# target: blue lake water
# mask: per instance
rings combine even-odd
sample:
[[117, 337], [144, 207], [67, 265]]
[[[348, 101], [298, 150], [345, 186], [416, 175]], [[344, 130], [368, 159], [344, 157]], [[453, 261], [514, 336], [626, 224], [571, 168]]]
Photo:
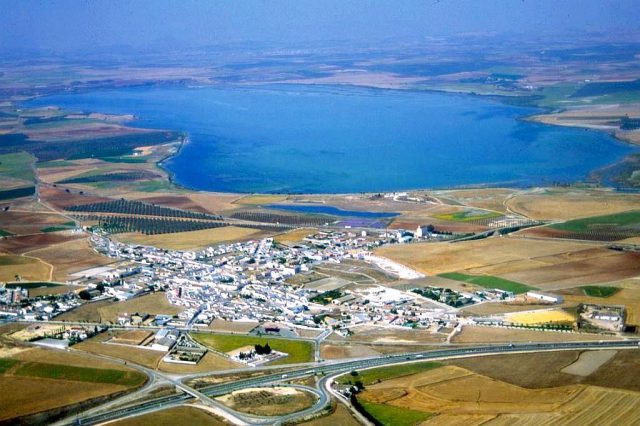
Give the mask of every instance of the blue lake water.
[[332, 206], [320, 205], [299, 205], [272, 204], [265, 206], [268, 208], [314, 214], [324, 214], [338, 216], [364, 218], [390, 218], [398, 216], [400, 213], [371, 212], [365, 211], [359, 211], [343, 210]]
[[275, 85], [252, 87], [162, 87], [132, 88], [50, 96], [27, 102], [27, 106], [57, 105], [67, 109], [121, 114], [132, 113], [140, 118], [134, 125], [187, 131], [191, 138], [179, 154], [164, 163], [179, 184], [196, 189], [232, 192], [292, 192], [337, 193], [446, 187], [482, 184], [521, 186], [568, 182], [584, 179], [590, 171], [619, 160], [634, 149], [602, 133], [580, 129], [556, 127], [522, 121], [517, 118], [534, 113], [534, 109], [509, 106], [485, 98], [411, 91], [398, 91], [329, 86], [324, 87]]

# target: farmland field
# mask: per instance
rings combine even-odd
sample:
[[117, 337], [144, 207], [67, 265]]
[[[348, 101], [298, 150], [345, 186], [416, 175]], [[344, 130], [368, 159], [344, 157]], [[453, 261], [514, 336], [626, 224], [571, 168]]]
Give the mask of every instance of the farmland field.
[[555, 324], [559, 323], [564, 324], [571, 324], [576, 321], [576, 317], [561, 309], [554, 309], [552, 310], [542, 310], [531, 312], [524, 312], [510, 313], [505, 315], [506, 319], [511, 323], [528, 325], [545, 324]]
[[408, 408], [401, 408], [390, 405], [367, 402], [363, 401], [361, 405], [366, 412], [384, 426], [413, 426], [421, 423], [431, 417], [432, 417], [432, 414], [427, 412], [412, 410]]
[[395, 378], [412, 375], [440, 367], [443, 364], [436, 362], [425, 362], [421, 363], [402, 364], [395, 366], [370, 369], [357, 372], [357, 375], [347, 374], [340, 377], [337, 381], [341, 383], [353, 383], [359, 380], [366, 386], [372, 385], [383, 381]]
[[300, 425], [309, 426], [324, 426], [328, 425], [343, 426], [359, 426], [360, 424], [352, 415], [349, 410], [343, 404], [337, 403], [334, 410], [330, 415], [326, 416], [306, 422], [300, 423]]
[[116, 303], [103, 305], [98, 307], [98, 311], [102, 322], [116, 322], [118, 313], [123, 312], [135, 313], [162, 314], [173, 315], [177, 314], [184, 309], [176, 305], [172, 305], [168, 300], [164, 292], [156, 292]]
[[235, 349], [245, 346], [259, 344], [263, 345], [268, 343], [273, 350], [288, 353], [287, 357], [281, 359], [269, 364], [272, 365], [301, 363], [313, 361], [313, 346], [311, 342], [298, 340], [294, 340], [279, 338], [237, 335], [207, 334], [203, 333], [192, 333], [192, 337], [200, 343], [220, 352], [229, 352]]
[[586, 295], [592, 297], [597, 297], [606, 298], [611, 296], [620, 291], [620, 288], [608, 286], [585, 286], [581, 288]]
[[203, 410], [194, 407], [182, 406], [162, 410], [151, 413], [119, 420], [111, 424], [115, 426], [146, 426], [150, 424], [161, 426], [188, 425], [225, 426], [227, 423]]
[[45, 281], [51, 279], [51, 266], [35, 258], [26, 256], [0, 255], [0, 281], [15, 281], [17, 274], [22, 280], [29, 281]]
[[[539, 354], [543, 357], [528, 355], [524, 356], [512, 355], [450, 361], [457, 364], [468, 365], [469, 369], [450, 365], [368, 386], [357, 398], [363, 404], [373, 404], [372, 409], [383, 409], [382, 413], [393, 412], [388, 407], [421, 412], [425, 415], [435, 415], [428, 424], [589, 424], [589, 418], [597, 419], [595, 424], [607, 424], [610, 419], [620, 419], [621, 424], [633, 424], [640, 420], [640, 412], [636, 409], [640, 399], [640, 393], [576, 383], [587, 379], [561, 373], [559, 369], [577, 359], [576, 353], [564, 354]], [[538, 371], [543, 378], [534, 382], [534, 387], [526, 388], [512, 384], [501, 378], [488, 377], [474, 372], [473, 368], [513, 377], [523, 374], [533, 379]], [[526, 366], [531, 366], [534, 372], [528, 371]], [[551, 375], [544, 369], [551, 370]]]
[[476, 276], [454, 272], [452, 273], [446, 273], [440, 274], [440, 276], [448, 279], [470, 283], [485, 288], [494, 289], [498, 289], [511, 292], [518, 294], [527, 292], [533, 288], [524, 284], [503, 279], [498, 277], [490, 276]]
[[522, 330], [492, 327], [470, 326], [465, 326], [462, 331], [451, 340], [456, 343], [467, 343], [471, 344], [488, 343], [520, 342], [539, 341], [551, 342], [595, 340], [612, 340], [616, 337], [597, 334], [548, 332], [531, 330]]
[[428, 275], [434, 275], [451, 272], [458, 272], [470, 275], [490, 275], [545, 290], [556, 289], [608, 282], [637, 276], [640, 272], [640, 253], [613, 251], [591, 243], [541, 239], [533, 239], [514, 236], [513, 237], [491, 238], [460, 243], [421, 243], [399, 246], [388, 246], [377, 249], [376, 253], [418, 270]]
[[150, 245], [157, 247], [176, 250], [185, 250], [194, 249], [227, 242], [260, 238], [265, 235], [262, 231], [251, 228], [243, 228], [232, 226], [171, 234], [149, 235], [134, 233], [119, 234], [117, 237], [120, 241], [133, 244]]

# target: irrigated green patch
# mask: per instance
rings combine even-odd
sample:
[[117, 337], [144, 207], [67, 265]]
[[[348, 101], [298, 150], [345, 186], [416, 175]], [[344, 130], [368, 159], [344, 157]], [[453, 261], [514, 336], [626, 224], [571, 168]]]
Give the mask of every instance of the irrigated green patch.
[[268, 343], [272, 350], [287, 353], [288, 356], [269, 364], [275, 365], [301, 363], [313, 361], [313, 356], [314, 348], [311, 342], [298, 340], [259, 336], [237, 335], [208, 334], [202, 333], [192, 333], [192, 337], [200, 343], [217, 351], [226, 353], [238, 348], [246, 346], [253, 346], [257, 344], [264, 345]]
[[365, 386], [367, 386], [387, 380], [419, 373], [440, 367], [443, 365], [437, 362], [422, 362], [420, 363], [416, 363], [404, 364], [387, 367], [383, 367], [360, 371], [356, 371], [357, 374], [351, 373], [341, 376], [336, 380], [342, 384], [355, 384], [358, 380]]
[[105, 383], [125, 386], [130, 387], [142, 385], [146, 379], [144, 375], [138, 372], [106, 369], [100, 369], [33, 362], [24, 362], [18, 368], [14, 374], [21, 376], [39, 377], [50, 379], [66, 380], [99, 383]]
[[499, 212], [489, 212], [465, 211], [458, 211], [460, 212], [437, 214], [432, 217], [437, 219], [449, 221], [462, 222], [470, 222], [479, 220], [490, 219], [502, 216]]
[[0, 191], [0, 200], [5, 200], [23, 197], [35, 195], [35, 186], [28, 186], [30, 187], [25, 187], [12, 189], [8, 190]]
[[56, 160], [52, 161], [51, 161], [39, 163], [37, 165], [38, 168], [49, 168], [62, 167], [66, 167], [75, 165], [75, 163], [70, 161], [61, 160], [55, 161]]
[[434, 414], [425, 412], [383, 404], [374, 403], [362, 401], [360, 403], [363, 409], [380, 423], [384, 426], [413, 426], [421, 423], [434, 415]]
[[558, 224], [550, 225], [551, 228], [572, 232], [580, 233], [584, 232], [597, 231], [616, 230], [616, 228], [640, 226], [640, 209], [626, 212], [609, 215], [592, 217], [573, 220]]
[[439, 276], [458, 281], [465, 282], [486, 288], [495, 289], [512, 292], [516, 294], [524, 293], [535, 288], [522, 283], [520, 283], [489, 275], [477, 276], [465, 274], [463, 273], [454, 272], [448, 273], [439, 274]]
[[41, 229], [41, 232], [45, 233], [63, 231], [76, 228], [75, 227], [75, 222], [70, 221], [59, 225], [51, 226]]
[[2, 237], [14, 235], [14, 234], [8, 231], [1, 229], [0, 230], [0, 237]]
[[0, 374], [4, 374], [7, 371], [11, 369], [11, 368], [19, 363], [19, 361], [17, 360], [6, 358], [0, 358]]
[[609, 297], [615, 294], [621, 290], [617, 287], [605, 286], [585, 286], [581, 288], [586, 296], [595, 297], [605, 298]]
[[33, 156], [25, 152], [19, 152], [15, 153], [0, 155], [0, 175], [2, 175], [18, 179], [30, 181], [34, 181], [34, 174], [32, 166], [35, 160]]

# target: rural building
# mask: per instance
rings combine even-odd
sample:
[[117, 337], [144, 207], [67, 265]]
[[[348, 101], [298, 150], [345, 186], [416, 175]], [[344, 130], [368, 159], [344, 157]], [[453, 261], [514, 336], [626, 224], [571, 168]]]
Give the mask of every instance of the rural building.
[[539, 292], [530, 291], [526, 293], [527, 297], [530, 297], [539, 300], [547, 302], [554, 303], [558, 304], [563, 303], [564, 299], [562, 296], [557, 295], [553, 295]]
[[158, 331], [154, 337], [154, 341], [150, 349], [161, 351], [169, 351], [176, 343], [180, 334], [178, 330], [165, 328]]

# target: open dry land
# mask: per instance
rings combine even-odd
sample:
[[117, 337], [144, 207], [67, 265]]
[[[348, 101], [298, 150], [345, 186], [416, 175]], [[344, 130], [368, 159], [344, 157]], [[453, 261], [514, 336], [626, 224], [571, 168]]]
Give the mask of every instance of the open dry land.
[[0, 255], [0, 281], [8, 282], [9, 281], [16, 281], [19, 279], [26, 281], [47, 281], [51, 279], [52, 266], [36, 258], [28, 256], [4, 255]]
[[243, 228], [232, 226], [195, 231], [154, 235], [146, 235], [138, 233], [129, 233], [117, 235], [117, 239], [123, 242], [133, 244], [149, 245], [161, 248], [177, 250], [186, 250], [200, 248], [225, 242], [255, 239], [264, 237], [266, 234], [258, 229], [248, 228]]
[[405, 345], [414, 345], [440, 343], [446, 339], [443, 335], [434, 334], [427, 330], [423, 329], [409, 329], [389, 328], [377, 326], [364, 326], [351, 329], [354, 333], [344, 339], [336, 337], [336, 335], [331, 335], [326, 341], [327, 343], [334, 342], [351, 342], [388, 345], [400, 344]]
[[38, 258], [54, 266], [53, 279], [57, 281], [66, 281], [71, 274], [94, 267], [115, 263], [114, 259], [103, 256], [94, 251], [86, 237], [53, 245], [29, 252], [30, 256]]
[[4, 391], [0, 393], [0, 404], [3, 408], [0, 414], [0, 421], [52, 410], [61, 411], [62, 407], [83, 403], [99, 397], [120, 393], [142, 385], [146, 379], [144, 375], [117, 364], [72, 353], [35, 348], [21, 352], [10, 358], [0, 358], [1, 363], [4, 367], [0, 376], [0, 385]]
[[524, 330], [510, 328], [506, 328], [475, 326], [464, 326], [462, 332], [454, 336], [451, 342], [475, 344], [482, 343], [515, 342], [542, 341], [547, 342], [577, 341], [596, 340], [604, 340], [615, 339], [615, 337], [606, 335], [583, 333], [568, 333], [544, 331]]
[[491, 275], [543, 289], [558, 289], [583, 284], [607, 282], [636, 276], [640, 274], [640, 259], [637, 253], [613, 251], [595, 244], [576, 242], [533, 239], [514, 237], [504, 237], [454, 243], [421, 243], [404, 246], [391, 246], [379, 248], [376, 253], [418, 270], [426, 274], [437, 274], [451, 272], [462, 272], [472, 275]]
[[85, 352], [100, 355], [104, 355], [128, 361], [150, 368], [156, 369], [161, 359], [165, 354], [162, 352], [152, 350], [119, 345], [104, 343], [119, 333], [107, 332], [96, 336], [74, 345], [74, 349]]
[[217, 354], [209, 350], [205, 355], [196, 365], [180, 364], [161, 362], [158, 367], [161, 371], [178, 374], [188, 374], [229, 370], [241, 367], [242, 366], [223, 356]]
[[300, 228], [292, 231], [287, 232], [280, 234], [274, 236], [274, 241], [278, 243], [285, 244], [289, 244], [294, 245], [302, 242], [305, 237], [315, 234], [318, 230], [314, 228]]
[[283, 388], [256, 388], [244, 389], [215, 399], [237, 411], [249, 414], [267, 416], [274, 416], [287, 414], [303, 410], [312, 406], [317, 398], [315, 395], [293, 388], [281, 387]]
[[172, 315], [176, 315], [184, 309], [170, 303], [164, 292], [157, 292], [133, 298], [125, 301], [104, 305], [97, 308], [102, 322], [116, 322], [118, 313], [145, 313], [153, 315], [163, 314]]
[[188, 406], [180, 406], [150, 413], [141, 416], [131, 417], [117, 421], [110, 424], [120, 426], [145, 426], [152, 424], [159, 426], [192, 425], [223, 426], [228, 424], [204, 410]]
[[640, 195], [636, 194], [622, 193], [606, 190], [585, 190], [557, 189], [549, 189], [535, 190], [518, 194], [507, 200], [506, 204], [511, 210], [536, 220], [567, 220], [579, 218], [617, 213], [637, 208], [640, 203]]
[[[631, 391], [576, 384], [560, 384], [549, 387], [527, 388], [479, 374], [468, 369], [450, 365], [407, 376], [389, 379], [377, 384], [368, 386], [357, 398], [368, 411], [368, 404], [373, 404], [374, 411], [369, 411], [384, 424], [416, 424], [405, 419], [398, 408], [431, 416], [433, 424], [440, 424], [437, 419], [442, 415], [444, 424], [502, 424], [513, 424], [517, 421], [540, 422], [547, 424], [599, 424], [606, 419], [615, 418], [626, 424], [640, 421], [640, 414], [634, 405], [640, 402], [640, 393]], [[385, 416], [397, 412], [399, 417], [394, 420]]]
[[324, 426], [328, 425], [353, 426], [357, 426], [361, 423], [355, 419], [348, 409], [341, 403], [336, 404], [332, 413], [326, 416], [306, 422], [299, 424], [306, 426]]
[[323, 359], [336, 359], [355, 358], [377, 356], [381, 354], [370, 346], [358, 344], [328, 344], [324, 343], [321, 345], [320, 356]]

